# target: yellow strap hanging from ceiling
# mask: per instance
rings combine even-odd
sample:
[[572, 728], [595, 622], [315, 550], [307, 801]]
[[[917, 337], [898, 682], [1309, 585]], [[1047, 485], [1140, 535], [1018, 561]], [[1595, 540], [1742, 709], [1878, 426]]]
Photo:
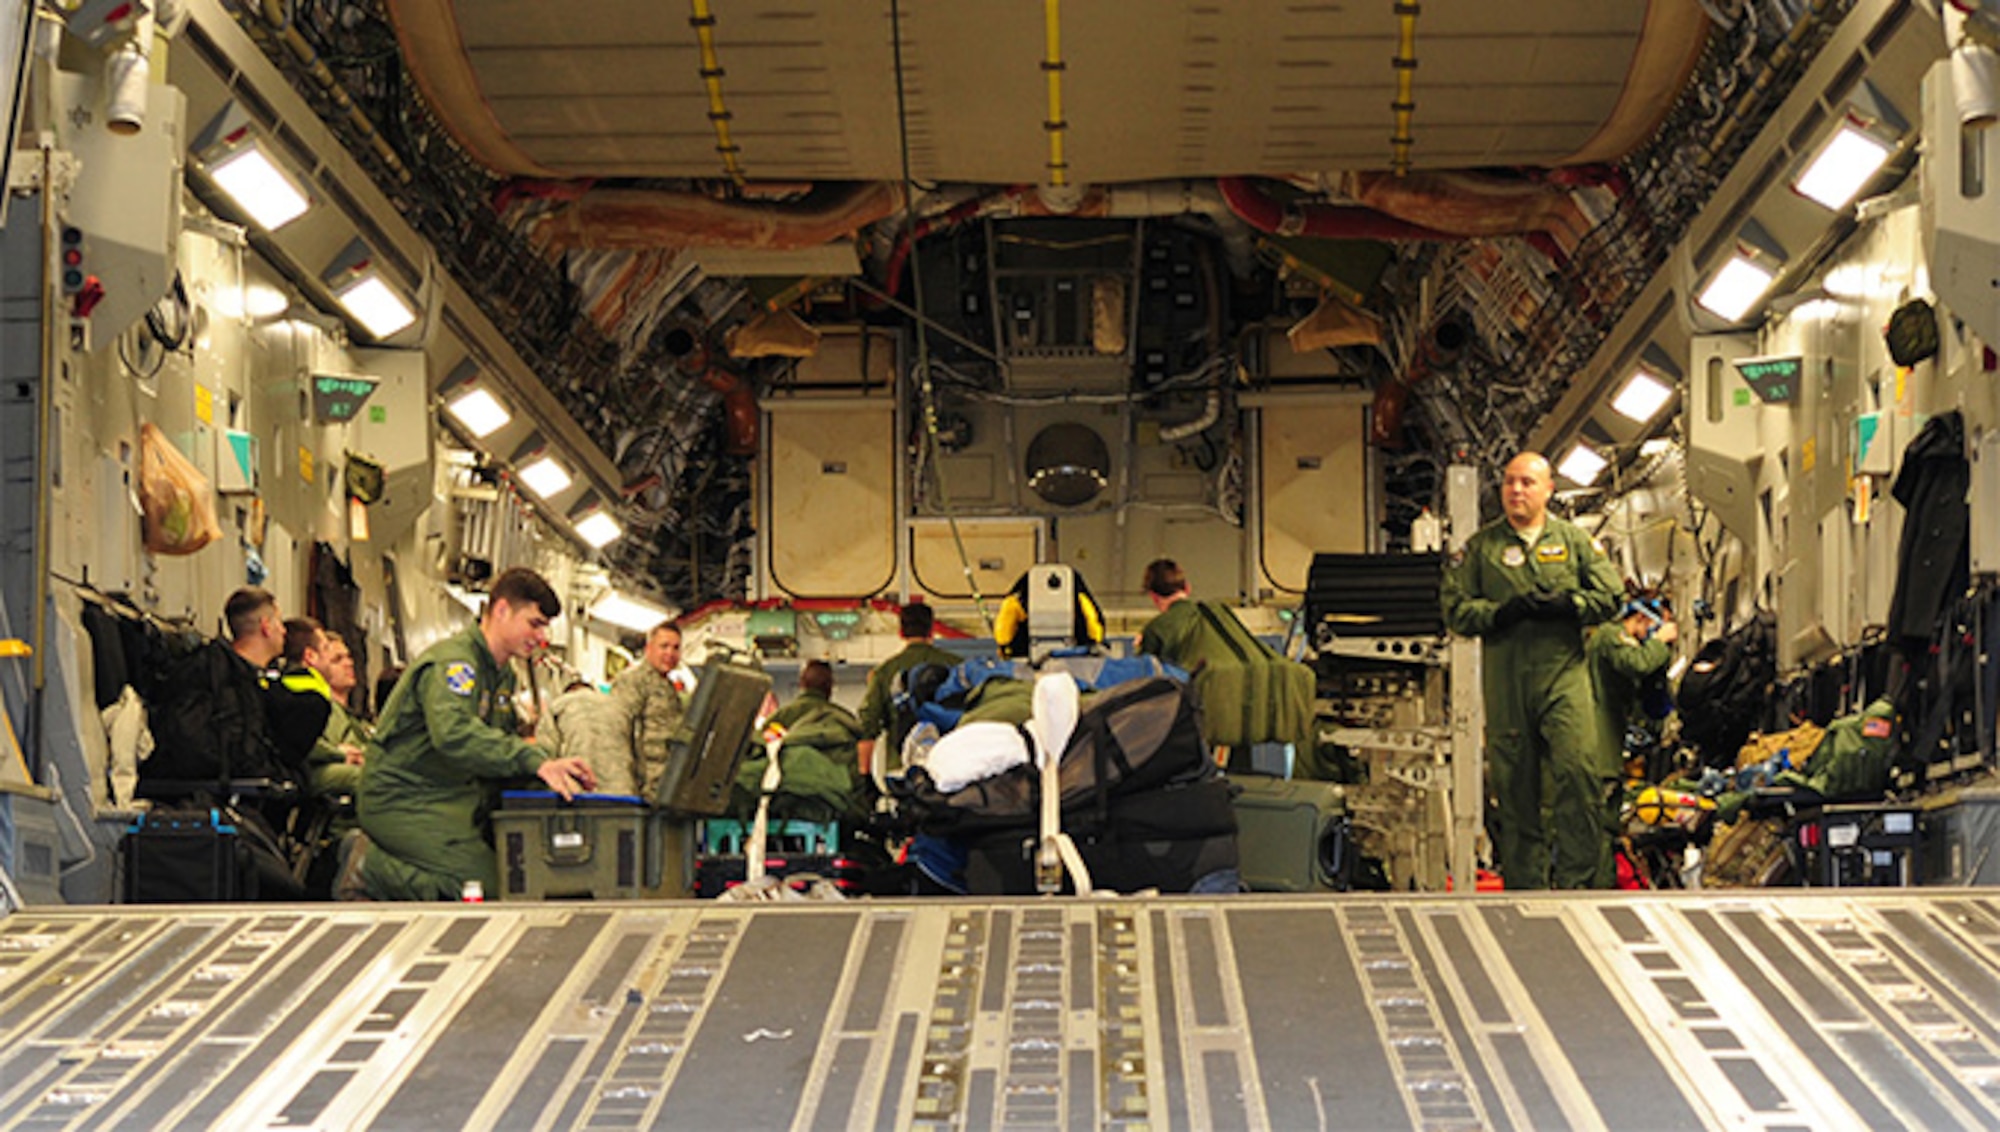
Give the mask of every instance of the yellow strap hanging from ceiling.
[[1068, 185], [1067, 166], [1064, 148], [1067, 123], [1063, 116], [1061, 80], [1065, 65], [1062, 55], [1060, 29], [1060, 0], [1044, 0], [1045, 20], [1045, 57], [1041, 65], [1047, 79], [1048, 113], [1043, 125], [1049, 141], [1049, 184], [1056, 186]]
[[1394, 112], [1395, 128], [1392, 137], [1391, 165], [1393, 172], [1400, 176], [1406, 174], [1411, 166], [1411, 150], [1415, 140], [1411, 130], [1415, 104], [1413, 95], [1414, 75], [1417, 64], [1415, 49], [1416, 20], [1421, 8], [1417, 3], [1406, 0], [1395, 4], [1394, 9], [1399, 21], [1399, 49], [1391, 64], [1396, 70], [1397, 96], [1390, 106]]
[[723, 99], [721, 80], [725, 73], [719, 62], [714, 39], [715, 16], [708, 0], [691, 0], [693, 14], [689, 22], [696, 32], [700, 51], [701, 67], [700, 74], [707, 92], [709, 105], [708, 116], [717, 137], [716, 148], [723, 160], [724, 170], [737, 186], [744, 184], [745, 176], [739, 160], [740, 148], [732, 139], [730, 128], [731, 115]]

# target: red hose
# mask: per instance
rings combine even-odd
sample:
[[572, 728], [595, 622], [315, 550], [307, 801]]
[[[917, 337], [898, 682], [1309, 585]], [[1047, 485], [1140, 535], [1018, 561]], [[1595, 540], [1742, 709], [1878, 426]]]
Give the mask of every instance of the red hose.
[[760, 428], [758, 408], [752, 386], [739, 375], [725, 370], [710, 368], [700, 373], [700, 381], [723, 396], [725, 420], [725, 453], [736, 456], [750, 456], [757, 454]]

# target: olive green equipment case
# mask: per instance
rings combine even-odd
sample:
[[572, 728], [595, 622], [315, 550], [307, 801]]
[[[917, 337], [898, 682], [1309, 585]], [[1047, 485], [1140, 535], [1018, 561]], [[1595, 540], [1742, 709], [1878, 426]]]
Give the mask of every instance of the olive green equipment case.
[[720, 817], [728, 811], [733, 786], [765, 700], [772, 688], [771, 677], [754, 663], [716, 654], [702, 666], [695, 691], [677, 733], [670, 739], [668, 765], [653, 800], [658, 807], [678, 816]]
[[1232, 772], [1230, 782], [1238, 791], [1234, 800], [1237, 815], [1239, 867], [1243, 881], [1250, 890], [1264, 892], [1302, 892], [1343, 891], [1350, 887], [1355, 853], [1345, 803], [1345, 787], [1337, 783]]
[[693, 823], [676, 820], [630, 796], [580, 795], [568, 802], [547, 791], [507, 791], [493, 819], [501, 873], [501, 891], [493, 896], [502, 901], [530, 901], [554, 899], [684, 899], [691, 894]]

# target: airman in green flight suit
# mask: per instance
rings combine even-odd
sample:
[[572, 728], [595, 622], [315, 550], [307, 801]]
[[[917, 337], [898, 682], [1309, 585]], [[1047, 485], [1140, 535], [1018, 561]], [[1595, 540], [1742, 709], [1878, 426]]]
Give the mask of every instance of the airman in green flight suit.
[[[1489, 793], [1493, 800], [1494, 842], [1502, 877], [1508, 889], [1589, 888], [1609, 875], [1610, 842], [1602, 821], [1601, 740], [1582, 628], [1604, 621], [1617, 609], [1624, 593], [1617, 572], [1599, 547], [1579, 528], [1546, 512], [1554, 481], [1547, 459], [1526, 451], [1506, 465], [1501, 495], [1505, 516], [1474, 534], [1447, 572], [1440, 596], [1445, 620], [1454, 633], [1482, 638]], [[1545, 769], [1552, 797], [1542, 798]]]
[[534, 775], [565, 800], [596, 785], [593, 773], [581, 757], [549, 758], [545, 749], [520, 738], [514, 729], [512, 660], [527, 658], [547, 643], [548, 623], [560, 613], [560, 602], [546, 581], [529, 569], [506, 570], [493, 584], [481, 622], [432, 646], [408, 669], [385, 705], [366, 754], [358, 796], [360, 836], [345, 843], [336, 894], [341, 899], [458, 900], [471, 880], [487, 894], [498, 893], [497, 859], [490, 833], [489, 796], [498, 779]]

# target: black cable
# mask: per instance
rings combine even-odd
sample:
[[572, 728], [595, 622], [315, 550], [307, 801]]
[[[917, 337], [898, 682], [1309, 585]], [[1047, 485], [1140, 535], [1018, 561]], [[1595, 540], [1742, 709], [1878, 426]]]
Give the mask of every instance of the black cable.
[[921, 254], [915, 243], [917, 186], [911, 171], [905, 74], [899, 0], [891, 0], [892, 49], [898, 121], [898, 139], [904, 199], [905, 227], [913, 238], [907, 263], [912, 289], [912, 306], [916, 315], [917, 374], [924, 440], [922, 450], [924, 463], [934, 471], [937, 479], [938, 493], [972, 598], [989, 633], [993, 625], [975, 575], [950, 500], [950, 495], [939, 453], [937, 404], [928, 341], [928, 323], [921, 272]]
[[[177, 270], [169, 291], [143, 317], [150, 335], [170, 352], [177, 351], [186, 346], [191, 336], [190, 304], [182, 276]], [[175, 321], [171, 327], [168, 322], [169, 312]]]

